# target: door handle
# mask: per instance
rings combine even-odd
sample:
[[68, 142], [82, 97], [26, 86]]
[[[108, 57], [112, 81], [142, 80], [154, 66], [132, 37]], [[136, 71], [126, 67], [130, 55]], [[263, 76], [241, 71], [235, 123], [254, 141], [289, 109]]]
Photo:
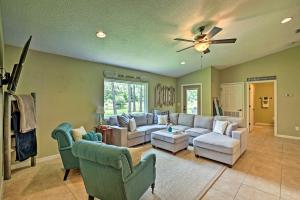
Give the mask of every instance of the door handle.
[[242, 111], [242, 109], [238, 109], [237, 111]]

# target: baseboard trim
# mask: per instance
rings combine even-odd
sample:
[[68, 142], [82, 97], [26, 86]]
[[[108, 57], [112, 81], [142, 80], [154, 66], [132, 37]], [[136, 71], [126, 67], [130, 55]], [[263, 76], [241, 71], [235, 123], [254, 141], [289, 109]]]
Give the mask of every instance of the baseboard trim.
[[274, 124], [268, 123], [263, 123], [257, 122], [256, 121], [255, 126], [274, 126]]
[[[13, 170], [16, 169], [30, 166], [31, 165], [30, 161], [31, 162], [29, 158], [28, 160], [21, 162], [16, 163], [11, 165], [11, 169]], [[59, 154], [55, 154], [55, 155], [48, 156], [39, 158], [37, 158], [37, 163], [40, 163], [55, 159], [60, 157], [60, 155]]]
[[293, 136], [283, 135], [278, 134], [274, 136], [278, 137], [285, 138], [289, 139], [300, 140], [300, 137]]

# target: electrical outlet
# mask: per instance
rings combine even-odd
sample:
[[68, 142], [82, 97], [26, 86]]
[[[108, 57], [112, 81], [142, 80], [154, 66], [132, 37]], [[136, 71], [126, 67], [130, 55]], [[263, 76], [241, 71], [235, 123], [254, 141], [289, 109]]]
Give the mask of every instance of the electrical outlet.
[[299, 126], [296, 126], [295, 129], [296, 131], [300, 131], [300, 130]]

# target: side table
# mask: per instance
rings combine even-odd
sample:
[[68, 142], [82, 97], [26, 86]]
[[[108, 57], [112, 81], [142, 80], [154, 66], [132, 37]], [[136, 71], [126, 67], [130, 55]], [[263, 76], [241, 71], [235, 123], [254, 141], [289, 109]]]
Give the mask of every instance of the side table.
[[108, 143], [107, 138], [107, 133], [109, 133], [109, 144], [113, 144], [113, 130], [110, 126], [104, 125], [100, 125], [95, 127], [95, 131], [102, 134], [103, 139], [103, 143]]

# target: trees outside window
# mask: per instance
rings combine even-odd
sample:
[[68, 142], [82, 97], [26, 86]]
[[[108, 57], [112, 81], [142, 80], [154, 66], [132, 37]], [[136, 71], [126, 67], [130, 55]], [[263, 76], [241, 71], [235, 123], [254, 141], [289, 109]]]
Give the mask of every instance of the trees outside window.
[[118, 115], [124, 113], [142, 113], [147, 112], [147, 106], [148, 98], [147, 100], [148, 94], [147, 95], [148, 87], [147, 89], [148, 83], [141, 83], [124, 81], [112, 80], [104, 80], [104, 100], [105, 118], [114, 115]]

